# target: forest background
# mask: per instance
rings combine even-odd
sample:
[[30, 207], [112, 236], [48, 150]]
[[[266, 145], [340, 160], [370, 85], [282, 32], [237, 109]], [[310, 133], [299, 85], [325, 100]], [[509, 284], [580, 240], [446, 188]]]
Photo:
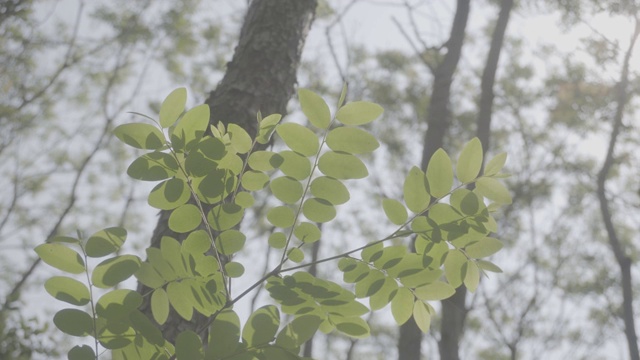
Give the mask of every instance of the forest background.
[[[401, 198], [402, 179], [398, 177], [426, 157], [425, 133], [444, 123], [440, 144], [448, 151], [457, 152], [466, 141], [484, 128], [489, 152], [507, 151], [513, 204], [499, 215], [499, 235], [506, 248], [492, 259], [505, 272], [485, 278], [476, 294], [461, 292], [440, 306], [441, 315], [415, 347], [399, 346], [412, 354], [399, 353], [397, 344], [411, 338], [411, 329], [400, 330], [383, 314], [371, 315], [372, 337], [360, 341], [324, 334], [314, 339], [313, 355], [319, 358], [352, 359], [372, 358], [511, 359], [638, 359], [633, 313], [638, 313], [638, 269], [640, 182], [638, 122], [639, 64], [634, 44], [640, 31], [640, 10], [634, 1], [563, 0], [559, 1], [338, 1], [313, 2], [315, 15], [297, 72], [297, 85], [320, 93], [327, 99], [336, 99], [344, 81], [349, 84], [348, 98], [374, 101], [386, 108], [383, 118], [368, 129], [382, 141], [382, 148], [366, 160], [373, 174], [368, 184], [353, 191], [354, 202], [339, 211], [341, 222], [323, 230], [327, 239], [314, 249], [315, 257], [364, 243], [381, 228], [381, 197]], [[0, 359], [56, 358], [75, 342], [46, 325], [57, 306], [41, 288], [51, 269], [37, 261], [33, 248], [56, 234], [90, 233], [111, 224], [129, 229], [129, 251], [143, 252], [157, 219], [146, 203], [148, 189], [126, 177], [125, 170], [135, 154], [113, 139], [112, 128], [134, 118], [127, 112], [156, 113], [160, 102], [174, 87], [187, 86], [191, 107], [204, 102], [223, 77], [234, 50], [249, 2], [227, 1], [98, 1], [8, 0], [0, 4], [0, 129], [0, 192], [0, 300]], [[263, 267], [267, 260], [266, 247], [240, 255]], [[259, 211], [252, 215], [255, 237], [266, 236], [268, 229]], [[302, 121], [296, 100], [287, 106], [290, 121]], [[266, 298], [260, 293], [245, 305], [247, 313]], [[318, 274], [337, 277], [319, 265]]]

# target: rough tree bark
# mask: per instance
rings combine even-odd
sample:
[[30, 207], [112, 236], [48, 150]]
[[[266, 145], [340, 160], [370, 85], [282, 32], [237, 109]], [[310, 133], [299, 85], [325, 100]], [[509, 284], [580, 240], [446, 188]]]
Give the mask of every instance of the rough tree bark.
[[[254, 137], [257, 127], [256, 115], [259, 110], [266, 115], [274, 113], [285, 114], [287, 103], [293, 94], [296, 81], [296, 74], [305, 40], [315, 14], [318, 0], [253, 0], [247, 11], [233, 58], [227, 65], [227, 71], [215, 90], [210, 93], [206, 102], [211, 108], [211, 123], [237, 123]], [[196, 312], [190, 321], [184, 320], [172, 309], [167, 322], [159, 327], [167, 340], [174, 343], [177, 335], [184, 330], [196, 331], [209, 320]], [[162, 211], [151, 239], [151, 246], [158, 247], [163, 236], [170, 236], [182, 241], [188, 234], [178, 234], [170, 230], [167, 223], [170, 212]], [[152, 319], [148, 296], [140, 309]], [[139, 284], [138, 291], [145, 294], [149, 289]]]
[[601, 213], [610, 245], [621, 272], [622, 303], [622, 316], [624, 324], [624, 330], [628, 345], [630, 360], [640, 360], [640, 356], [634, 318], [632, 280], [631, 267], [632, 261], [626, 250], [623, 242], [619, 238], [613, 220], [606, 192], [606, 182], [611, 169], [616, 163], [614, 156], [618, 136], [623, 126], [622, 122], [625, 108], [629, 100], [629, 65], [635, 44], [640, 34], [640, 19], [635, 18], [635, 29], [629, 47], [626, 51], [620, 78], [616, 88], [616, 109], [613, 120], [613, 125], [605, 160], [597, 177], [597, 194]]
[[[425, 171], [429, 160], [436, 150], [444, 146], [443, 141], [450, 122], [451, 113], [449, 107], [451, 86], [456, 68], [460, 58], [470, 7], [470, 0], [457, 0], [456, 11], [449, 39], [446, 44], [447, 52], [442, 62], [435, 68], [432, 94], [430, 100], [427, 115], [428, 128], [425, 135], [421, 166]], [[421, 356], [421, 347], [422, 333], [413, 320], [413, 318], [401, 326], [398, 344], [398, 355], [400, 360], [419, 360]]]

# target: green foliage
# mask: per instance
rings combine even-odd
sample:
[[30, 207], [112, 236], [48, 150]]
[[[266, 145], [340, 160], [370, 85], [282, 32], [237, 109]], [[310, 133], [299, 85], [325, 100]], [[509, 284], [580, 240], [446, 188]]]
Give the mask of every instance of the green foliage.
[[[171, 212], [167, 224], [174, 233], [188, 233], [183, 243], [167, 235], [161, 239], [159, 248], [148, 248], [146, 262], [133, 255], [116, 255], [126, 240], [126, 230], [116, 227], [100, 230], [85, 240], [61, 236], [34, 249], [47, 264], [70, 274], [85, 273], [87, 284], [65, 276], [53, 276], [44, 284], [48, 294], [73, 306], [91, 305], [91, 312], [75, 308], [62, 309], [54, 317], [54, 325], [69, 335], [95, 338], [102, 347], [112, 350], [115, 359], [142, 358], [222, 359], [229, 358], [299, 359], [300, 346], [319, 330], [326, 333], [336, 331], [352, 338], [365, 338], [371, 331], [363, 315], [390, 306], [395, 321], [401, 325], [412, 317], [423, 331], [428, 331], [434, 310], [428, 302], [449, 298], [462, 283], [474, 292], [484, 271], [500, 271], [496, 265], [482, 259], [500, 250], [502, 243], [488, 235], [497, 229], [491, 214], [498, 205], [485, 205], [485, 197], [497, 204], [510, 204], [510, 196], [498, 178], [506, 157], [500, 154], [486, 165], [490, 172], [480, 174], [484, 154], [477, 138], [467, 144], [458, 158], [455, 172], [449, 155], [441, 149], [434, 154], [425, 172], [414, 166], [405, 179], [403, 201], [383, 198], [382, 208], [396, 231], [366, 245], [314, 263], [336, 260], [344, 281], [353, 285], [353, 292], [340, 284], [297, 270], [314, 264], [305, 261], [303, 248], [323, 238], [318, 223], [330, 222], [337, 216], [337, 207], [349, 201], [351, 195], [343, 180], [366, 178], [368, 174], [367, 164], [357, 156], [377, 150], [379, 143], [373, 135], [355, 126], [371, 122], [383, 113], [380, 105], [359, 101], [340, 106], [333, 120], [325, 100], [309, 90], [299, 90], [300, 106], [312, 125], [321, 130], [319, 135], [301, 124], [280, 124], [280, 115], [258, 116], [259, 134], [255, 140], [236, 124], [209, 126], [209, 108], [201, 105], [185, 112], [186, 91], [178, 88], [161, 103], [159, 125], [127, 124], [115, 128], [115, 135], [127, 145], [152, 151], [135, 159], [127, 171], [132, 178], [145, 181], [162, 181], [149, 193], [149, 205]], [[229, 279], [243, 277], [246, 266], [227, 257], [244, 250], [247, 236], [237, 228], [247, 208], [255, 203], [252, 193], [267, 188], [278, 202], [267, 211], [266, 218], [275, 228], [267, 243], [282, 255], [281, 262], [260, 281], [237, 295]], [[153, 321], [164, 325], [172, 310], [187, 321], [197, 312], [211, 319], [209, 345], [204, 346], [200, 333], [186, 331], [179, 334], [174, 345], [167, 342], [153, 322], [138, 310], [144, 296], [149, 296]], [[276, 305], [261, 306], [242, 325], [232, 305], [262, 282]], [[269, 143], [271, 134], [277, 133], [288, 149], [278, 152], [255, 150], [255, 145]], [[133, 275], [149, 289], [145, 294], [115, 287]], [[102, 349], [83, 346], [70, 349], [69, 358], [95, 357]], [[86, 266], [88, 257], [105, 258], [91, 270]], [[415, 238], [415, 253], [400, 242]], [[96, 302], [94, 287], [108, 289]], [[282, 313], [289, 315], [290, 323], [281, 324]], [[369, 308], [359, 301], [368, 298]], [[475, 183], [473, 192], [465, 187]]]

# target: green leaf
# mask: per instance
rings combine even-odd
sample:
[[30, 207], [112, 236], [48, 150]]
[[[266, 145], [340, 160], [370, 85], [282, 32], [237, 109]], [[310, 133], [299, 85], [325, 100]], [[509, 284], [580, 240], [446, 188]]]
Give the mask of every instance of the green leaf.
[[303, 222], [295, 227], [294, 231], [294, 235], [301, 241], [305, 243], [312, 243], [320, 240], [321, 236], [321, 232], [319, 228], [314, 224], [307, 222]]
[[264, 172], [269, 171], [274, 169], [274, 165], [272, 165], [271, 160], [273, 156], [278, 155], [271, 151], [256, 151], [252, 152], [248, 159], [248, 165], [254, 170], [260, 171]]
[[481, 195], [497, 203], [506, 205], [512, 203], [511, 195], [505, 186], [499, 181], [495, 179], [486, 177], [480, 177], [476, 182], [476, 191]]
[[240, 337], [240, 321], [238, 316], [232, 309], [225, 309], [217, 315], [210, 327], [209, 332], [209, 339], [210, 337], [208, 353], [209, 352], [216, 355], [216, 359], [225, 358], [234, 353], [237, 348]]
[[56, 236], [47, 240], [47, 243], [65, 243], [76, 244], [80, 244], [80, 240], [79, 239], [67, 236]]
[[290, 349], [295, 349], [304, 344], [307, 340], [311, 339], [316, 332], [323, 319], [316, 315], [310, 314], [297, 317], [283, 328], [278, 334], [276, 338], [276, 345]]
[[273, 305], [268, 305], [260, 308], [251, 314], [244, 327], [242, 333], [242, 337], [244, 341], [248, 346], [253, 347], [268, 343], [273, 340], [280, 324], [280, 315], [277, 307]]
[[44, 283], [45, 290], [52, 296], [57, 299], [68, 303], [74, 305], [80, 306], [88, 304], [90, 300], [90, 294], [88, 288], [83, 283], [69, 277], [57, 276], [53, 276]]
[[143, 155], [139, 157], [131, 163], [127, 170], [127, 174], [134, 179], [146, 181], [155, 181], [168, 179], [176, 174], [179, 167], [174, 157], [166, 153], [156, 151]]
[[178, 359], [200, 360], [204, 359], [204, 353], [202, 343], [200, 337], [194, 332], [190, 330], [186, 330], [179, 333], [176, 339], [176, 350], [175, 354]]
[[465, 145], [458, 158], [456, 169], [458, 180], [463, 183], [468, 183], [474, 180], [478, 175], [482, 167], [483, 157], [483, 152], [482, 145], [479, 139], [475, 137]]
[[367, 338], [370, 334], [370, 330], [369, 326], [366, 321], [359, 317], [342, 317], [330, 315], [330, 319], [334, 324], [337, 330], [346, 335], [353, 338]]
[[238, 125], [230, 122], [227, 126], [227, 131], [230, 137], [231, 144], [238, 154], [243, 154], [247, 153], [251, 150], [253, 143], [251, 136], [241, 127]]
[[166, 321], [168, 317], [169, 313], [169, 300], [168, 296], [166, 292], [163, 288], [157, 288], [152, 294], [150, 304], [151, 302], [151, 308], [154, 319], [159, 325], [163, 325]]
[[484, 260], [477, 260], [476, 263], [480, 269], [487, 271], [498, 273], [502, 273], [503, 272], [501, 268], [494, 264], [488, 261]]
[[143, 298], [141, 294], [133, 290], [125, 289], [117, 289], [108, 292], [101, 296], [96, 305], [96, 314], [101, 318], [111, 321], [121, 322], [123, 321], [128, 322], [128, 317], [130, 312], [138, 308], [142, 304]]
[[109, 288], [114, 286], [127, 279], [137, 271], [141, 265], [141, 261], [137, 256], [131, 255], [122, 255], [104, 260], [94, 268], [91, 278], [94, 286], [101, 288]]
[[126, 239], [127, 233], [125, 229], [120, 227], [110, 227], [112, 228], [103, 229], [89, 237], [86, 244], [85, 249], [87, 256], [92, 257], [102, 257], [118, 251]]
[[368, 176], [368, 171], [365, 164], [360, 159], [353, 155], [345, 153], [341, 153], [330, 151], [323, 154], [318, 161], [318, 169], [324, 174], [339, 179], [360, 179]]
[[232, 261], [225, 264], [225, 271], [228, 277], [235, 278], [241, 277], [244, 274], [245, 270], [244, 266], [241, 264], [237, 262]]
[[387, 305], [392, 299], [392, 295], [398, 288], [397, 282], [391, 278], [387, 277], [378, 291], [370, 297], [370, 307], [372, 311], [381, 309]]
[[334, 206], [326, 200], [317, 198], [308, 198], [303, 204], [302, 210], [305, 217], [310, 220], [315, 222], [322, 223], [327, 222], [333, 219], [336, 215], [336, 211]]
[[391, 301], [391, 306], [392, 314], [397, 324], [400, 325], [404, 324], [411, 316], [413, 312], [414, 296], [408, 288], [402, 287], [397, 290]]
[[124, 124], [119, 126], [114, 129], [114, 135], [119, 139], [126, 144], [139, 149], [157, 150], [163, 147], [166, 141], [163, 134], [159, 129], [152, 125], [141, 123], [131, 123], [129, 124]]
[[160, 124], [163, 128], [167, 128], [173, 125], [180, 115], [184, 110], [186, 104], [187, 92], [185, 88], [177, 88], [170, 93], [165, 99], [161, 105], [160, 112], [159, 111]]
[[291, 177], [287, 176], [284, 176], [273, 179], [270, 184], [270, 188], [274, 196], [281, 201], [287, 204], [294, 204], [302, 198], [303, 192], [303, 187], [301, 183], [297, 180]]
[[296, 263], [301, 263], [304, 259], [304, 253], [298, 248], [292, 248], [287, 252], [287, 257], [292, 261]]
[[392, 199], [383, 199], [382, 203], [384, 211], [389, 220], [393, 223], [397, 225], [403, 225], [408, 219], [408, 214], [406, 209], [404, 205], [402, 205], [399, 201]]
[[195, 229], [200, 225], [201, 221], [201, 216], [200, 211], [197, 206], [190, 204], [185, 204], [173, 210], [168, 220], [168, 225], [171, 230], [180, 233], [184, 233], [189, 232]]
[[245, 209], [249, 208], [253, 206], [255, 202], [255, 198], [251, 195], [251, 193], [244, 191], [239, 191], [236, 195], [234, 201], [234, 203], [240, 206]]
[[171, 138], [172, 147], [177, 150], [189, 151], [197, 144], [204, 134], [210, 119], [210, 110], [208, 104], [202, 104], [191, 109], [185, 113], [171, 133], [170, 140]]
[[207, 219], [212, 228], [217, 231], [223, 231], [231, 228], [235, 226], [240, 223], [244, 214], [244, 209], [236, 204], [228, 203], [215, 206], [208, 214]]
[[295, 215], [294, 211], [290, 208], [286, 206], [281, 206], [270, 209], [267, 214], [267, 220], [276, 227], [285, 228], [291, 227], [294, 223], [295, 219]]
[[375, 242], [371, 245], [367, 245], [362, 251], [361, 254], [362, 260], [366, 261], [367, 262], [372, 262], [380, 256], [384, 246], [382, 242]]
[[338, 127], [329, 132], [326, 138], [326, 143], [332, 150], [354, 154], [370, 153], [377, 149], [380, 145], [375, 137], [363, 129], [352, 127]]
[[81, 345], [83, 346], [75, 345], [68, 353], [68, 360], [80, 360], [95, 359], [96, 356], [94, 350], [90, 346], [86, 345]]
[[157, 346], [163, 346], [165, 342], [161, 332], [151, 321], [148, 317], [138, 310], [134, 310], [129, 314], [129, 318], [131, 321], [132, 327], [150, 343]]
[[178, 178], [171, 178], [156, 185], [150, 193], [148, 198], [148, 202], [152, 207], [163, 210], [171, 210], [176, 208], [179, 206], [184, 204], [189, 200], [191, 193], [184, 179]]
[[386, 277], [382, 272], [376, 269], [372, 269], [367, 276], [362, 279], [356, 283], [355, 294], [357, 298], [362, 298], [369, 297], [377, 293], [381, 289], [383, 284]]
[[413, 317], [415, 322], [418, 327], [423, 333], [427, 333], [429, 331], [431, 320], [431, 316], [430, 312], [428, 308], [429, 305], [424, 303], [421, 301], [416, 301], [413, 308]]
[[140, 269], [134, 274], [137, 279], [144, 285], [153, 289], [157, 288], [164, 285], [164, 280], [151, 264], [147, 262], [142, 263]]
[[344, 184], [340, 181], [334, 178], [325, 176], [315, 178], [311, 183], [310, 190], [312, 195], [325, 200], [334, 205], [338, 205], [346, 203], [350, 198], [350, 193]]
[[222, 201], [225, 195], [231, 192], [235, 181], [226, 170], [216, 168], [209, 171], [206, 176], [199, 181], [196, 186], [198, 198], [207, 203], [212, 204]]
[[336, 118], [345, 125], [362, 125], [371, 122], [380, 116], [384, 110], [380, 105], [374, 103], [363, 101], [357, 101], [348, 103], [339, 109], [336, 114]]
[[44, 262], [53, 267], [66, 272], [74, 274], [78, 274], [85, 271], [85, 264], [80, 254], [59, 243], [42, 244], [33, 249]]
[[287, 238], [285, 234], [281, 232], [273, 232], [269, 237], [268, 242], [270, 246], [277, 249], [281, 249], [285, 247], [287, 240]]
[[311, 175], [311, 164], [308, 158], [293, 151], [282, 151], [276, 156], [272, 157], [271, 162], [274, 166], [279, 168], [284, 174], [292, 177], [298, 180], [303, 180], [307, 178]]
[[301, 125], [294, 123], [285, 123], [287, 124], [282, 124], [277, 127], [276, 131], [290, 149], [308, 157], [317, 154], [319, 147], [319, 141], [316, 135], [309, 129]]
[[480, 279], [480, 275], [478, 266], [473, 261], [467, 260], [466, 275], [465, 273], [464, 283], [470, 292], [475, 292], [478, 286]]
[[331, 116], [329, 108], [325, 101], [317, 94], [307, 89], [298, 89], [298, 97], [302, 111], [313, 125], [320, 129], [326, 129], [329, 127], [331, 120]]
[[62, 309], [55, 314], [53, 318], [54, 323], [58, 329], [65, 333], [73, 336], [82, 337], [93, 334], [93, 320], [90, 314], [83, 311], [75, 309]]
[[269, 176], [260, 171], [249, 170], [243, 174], [241, 182], [244, 189], [251, 191], [257, 191], [263, 189], [269, 182]]
[[451, 249], [448, 253], [444, 263], [445, 270], [445, 274], [446, 278], [450, 285], [455, 288], [459, 287], [462, 283], [465, 276], [466, 265], [467, 259], [460, 251], [455, 249]]
[[187, 285], [180, 282], [172, 282], [167, 285], [166, 291], [171, 305], [182, 318], [188, 321], [190, 321], [193, 315], [193, 307], [188, 296], [190, 290]]
[[487, 257], [494, 254], [499, 251], [503, 247], [503, 243], [499, 240], [491, 237], [486, 237], [481, 239], [476, 242], [471, 244], [465, 248], [465, 251], [469, 257], [477, 259]]
[[204, 230], [198, 230], [189, 234], [187, 238], [183, 242], [181, 246], [183, 252], [193, 253], [200, 254], [204, 253], [208, 251], [211, 245], [211, 241], [206, 231]]
[[430, 196], [427, 190], [426, 183], [426, 179], [425, 175], [418, 167], [414, 166], [410, 170], [405, 180], [403, 188], [404, 200], [408, 209], [415, 213], [420, 213], [426, 209], [430, 202]]
[[348, 88], [346, 82], [344, 82], [342, 88], [341, 92], [337, 105], [338, 108], [342, 107], [346, 98]]
[[446, 299], [452, 296], [455, 292], [455, 288], [449, 284], [441, 281], [435, 281], [431, 283], [414, 289], [415, 296], [424, 301], [434, 301]]
[[215, 241], [217, 248], [219, 252], [225, 255], [231, 255], [235, 253], [240, 251], [244, 246], [246, 240], [246, 236], [241, 232], [237, 230], [233, 229], [229, 229], [219, 234]]
[[507, 152], [503, 152], [498, 154], [488, 161], [485, 167], [484, 172], [484, 176], [491, 176], [499, 173], [505, 165], [507, 157]]
[[428, 164], [426, 174], [430, 194], [434, 197], [439, 198], [448, 194], [453, 184], [453, 173], [451, 161], [447, 153], [443, 149], [438, 149], [431, 158]]
[[282, 115], [278, 114], [271, 114], [260, 121], [258, 134], [256, 138], [256, 141], [261, 144], [265, 144], [269, 143], [271, 136], [278, 124], [282, 117]]

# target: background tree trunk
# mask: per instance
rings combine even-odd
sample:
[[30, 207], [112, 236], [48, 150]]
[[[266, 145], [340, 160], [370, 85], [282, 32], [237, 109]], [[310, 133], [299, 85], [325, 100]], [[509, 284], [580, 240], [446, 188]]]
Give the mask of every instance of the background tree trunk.
[[[253, 0], [248, 8], [234, 55], [223, 78], [214, 91], [210, 93], [206, 102], [211, 108], [211, 125], [221, 121], [225, 123], [237, 123], [254, 137], [257, 127], [256, 115], [259, 110], [266, 115], [274, 113], [285, 114], [287, 104], [294, 92], [297, 71], [304, 43], [314, 17], [317, 4], [317, 0]], [[190, 321], [184, 320], [172, 309], [167, 322], [160, 327], [165, 338], [173, 344], [177, 335], [184, 330], [195, 330], [204, 325], [209, 320], [196, 312]], [[158, 222], [151, 239], [151, 246], [158, 247], [163, 236], [170, 236], [182, 241], [188, 234], [178, 234], [170, 230], [167, 224], [170, 212], [161, 210]], [[140, 309], [152, 319], [148, 295]], [[150, 290], [139, 283], [138, 291], [144, 294]]]
[[[443, 60], [435, 69], [432, 94], [430, 100], [427, 115], [428, 128], [425, 135], [424, 145], [421, 164], [423, 170], [426, 170], [428, 162], [435, 151], [444, 145], [444, 140], [450, 121], [451, 113], [449, 107], [451, 86], [453, 78], [461, 53], [470, 7], [470, 0], [458, 0], [456, 11], [449, 39], [446, 44], [447, 52]], [[401, 326], [398, 344], [398, 355], [400, 360], [419, 360], [421, 356], [421, 347], [422, 333], [412, 319]], [[443, 314], [443, 333], [450, 328], [444, 326], [446, 320], [451, 322], [451, 318], [445, 319]]]

